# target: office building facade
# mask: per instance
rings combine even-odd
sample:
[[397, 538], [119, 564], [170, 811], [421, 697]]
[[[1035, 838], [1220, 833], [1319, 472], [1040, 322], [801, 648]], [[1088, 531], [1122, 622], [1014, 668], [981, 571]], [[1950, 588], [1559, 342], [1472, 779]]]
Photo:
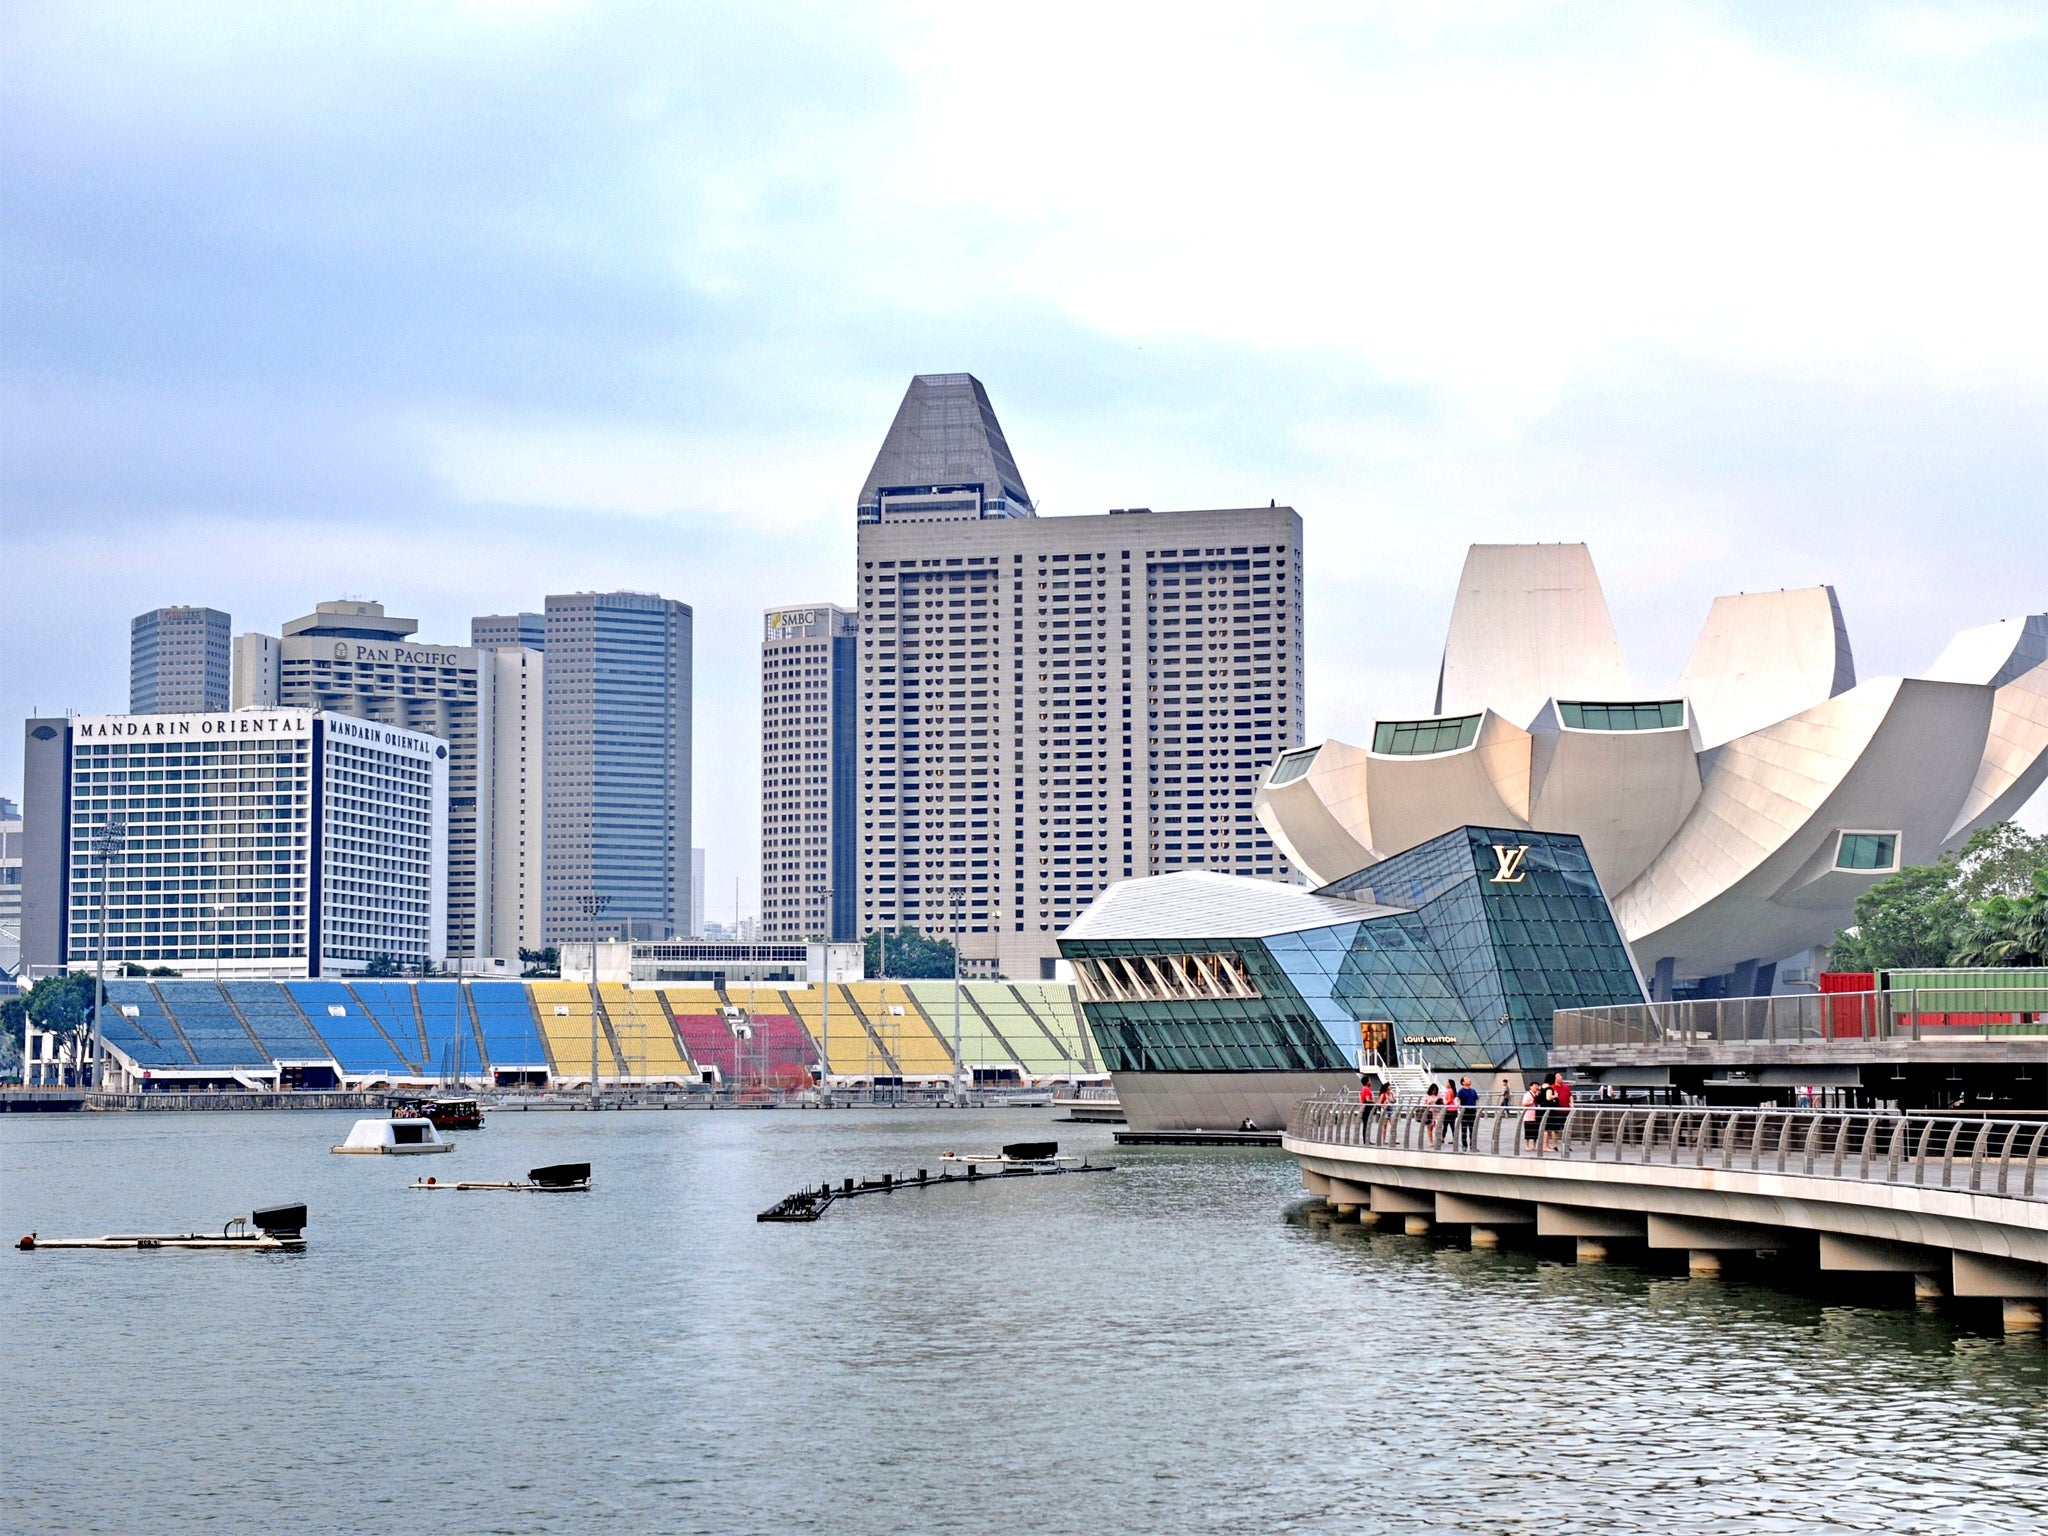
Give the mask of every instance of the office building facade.
[[201, 606], [168, 606], [136, 616], [131, 622], [131, 711], [136, 714], [226, 710], [230, 703], [231, 618], [224, 612]]
[[476, 616], [471, 619], [471, 645], [480, 648], [498, 648], [519, 647], [543, 651], [545, 644], [545, 614], [522, 612], [513, 614]]
[[11, 980], [18, 975], [21, 953], [21, 887], [24, 840], [24, 826], [18, 807], [13, 801], [0, 796], [0, 980]]
[[542, 650], [520, 644], [480, 648], [480, 680], [487, 679], [489, 704], [488, 859], [482, 864], [488, 878], [479, 897], [489, 920], [486, 932], [489, 955], [511, 958], [543, 944], [544, 730], [545, 661]]
[[857, 719], [858, 613], [826, 603], [768, 610], [765, 616], [762, 648], [761, 835], [760, 894], [763, 937], [773, 942], [825, 937], [840, 942], [856, 939], [859, 915], [856, 723]]
[[412, 970], [444, 959], [449, 745], [425, 734], [329, 712], [283, 710], [31, 720], [26, 737], [27, 820], [41, 834], [24, 849], [23, 900], [36, 914], [27, 961], [43, 970], [92, 968], [103, 953], [109, 967], [129, 963], [240, 976], [307, 976], [362, 971], [380, 955]]
[[[689, 605], [647, 593], [585, 593], [546, 598], [543, 929], [549, 943], [601, 936], [659, 940], [683, 933], [690, 924], [693, 616]], [[585, 909], [596, 900], [608, 903], [600, 914]]]

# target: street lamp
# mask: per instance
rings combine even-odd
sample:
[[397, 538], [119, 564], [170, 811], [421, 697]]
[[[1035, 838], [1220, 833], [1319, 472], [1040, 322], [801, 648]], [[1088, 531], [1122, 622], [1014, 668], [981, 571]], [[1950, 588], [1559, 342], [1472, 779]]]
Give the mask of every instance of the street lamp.
[[821, 1056], [819, 1086], [819, 1107], [830, 1107], [831, 1100], [829, 1080], [830, 1066], [829, 1045], [830, 953], [835, 925], [833, 918], [834, 885], [828, 881], [825, 891], [825, 915], [824, 936], [820, 951], [823, 957], [821, 983]]
[[125, 816], [117, 812], [108, 815], [94, 840], [94, 848], [100, 863], [100, 879], [95, 997], [93, 1017], [92, 1086], [96, 1093], [103, 1088], [101, 1066], [104, 1052], [101, 1019], [105, 999], [104, 976], [108, 936], [108, 869], [112, 856], [123, 849], [125, 842]]
[[587, 894], [576, 898], [576, 905], [588, 921], [590, 934], [591, 964], [590, 990], [591, 998], [591, 1073], [590, 1094], [593, 1110], [600, 1104], [599, 1070], [599, 1028], [598, 1019], [599, 997], [597, 978], [598, 919], [608, 909], [612, 899], [609, 895]]
[[952, 1046], [955, 1080], [956, 1105], [966, 1107], [968, 1100], [968, 1078], [962, 1058], [961, 1041], [961, 992], [960, 955], [966, 894], [964, 887], [955, 886], [950, 892], [949, 913], [952, 919], [953, 941], [953, 1015]]

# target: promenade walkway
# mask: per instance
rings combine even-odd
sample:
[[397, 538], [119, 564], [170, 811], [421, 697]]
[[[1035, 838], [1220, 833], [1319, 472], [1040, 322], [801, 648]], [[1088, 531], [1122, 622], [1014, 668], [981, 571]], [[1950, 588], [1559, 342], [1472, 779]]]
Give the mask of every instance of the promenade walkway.
[[1816, 1246], [1820, 1270], [1912, 1274], [1918, 1294], [1997, 1298], [2009, 1330], [2039, 1329], [2048, 1288], [2048, 1121], [1860, 1112], [1582, 1106], [1530, 1123], [1521, 1107], [1482, 1107], [1464, 1114], [1412, 1103], [1382, 1106], [1311, 1100], [1298, 1105], [1282, 1144], [1300, 1163], [1305, 1184], [1343, 1219], [1399, 1218], [1417, 1234], [1436, 1224], [1468, 1227], [1475, 1247], [1495, 1243], [1505, 1228], [1532, 1227], [1539, 1236], [1572, 1237], [1581, 1262], [1598, 1262], [1616, 1240], [1686, 1251], [1694, 1273], [1718, 1273], [1724, 1253]]

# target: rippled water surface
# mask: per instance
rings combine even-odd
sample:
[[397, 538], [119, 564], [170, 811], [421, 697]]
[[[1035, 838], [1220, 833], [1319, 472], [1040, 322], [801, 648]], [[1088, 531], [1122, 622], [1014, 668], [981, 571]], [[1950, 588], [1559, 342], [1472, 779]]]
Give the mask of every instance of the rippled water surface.
[[[500, 1114], [445, 1159], [332, 1158], [352, 1115], [183, 1115], [0, 1117], [0, 1231], [71, 1235], [197, 1227], [278, 1198], [312, 1205], [305, 1255], [6, 1253], [0, 1529], [822, 1532], [1311, 1532], [2036, 1531], [2048, 1525], [2048, 1355], [1963, 1317], [1615, 1267], [1597, 1268], [1292, 1221], [1299, 1176], [1279, 1153], [1110, 1148], [1108, 1134], [1037, 1112]], [[862, 1199], [809, 1226], [757, 1225], [753, 1213], [806, 1182], [935, 1164], [941, 1150], [1037, 1133], [1118, 1161], [1117, 1173]], [[491, 1178], [587, 1156], [599, 1180], [590, 1196], [408, 1194], [413, 1176]]]

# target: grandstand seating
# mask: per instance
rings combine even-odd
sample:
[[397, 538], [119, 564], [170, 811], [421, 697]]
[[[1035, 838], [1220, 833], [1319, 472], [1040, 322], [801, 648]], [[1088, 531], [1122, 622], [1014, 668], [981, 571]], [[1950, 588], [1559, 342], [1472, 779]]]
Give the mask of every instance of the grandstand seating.
[[227, 981], [224, 988], [249, 1026], [254, 1030], [272, 1061], [313, 1062], [331, 1059], [327, 1046], [314, 1035], [284, 989], [273, 981]]
[[526, 984], [507, 981], [473, 982], [468, 990], [482, 1040], [485, 1059], [494, 1073], [547, 1070], [551, 1063], [536, 1026]]
[[1077, 991], [1072, 984], [1061, 982], [1015, 982], [1004, 985], [1032, 1015], [1061, 1040], [1078, 1064], [1076, 1070], [1095, 1075], [1106, 1072], [1080, 1008]]
[[[589, 984], [581, 982], [535, 981], [529, 984], [556, 1076], [588, 1083], [591, 1073], [591, 1050], [592, 1004]], [[598, 1071], [602, 1077], [623, 1076], [626, 1070], [600, 1031]]]
[[619, 983], [600, 983], [600, 999], [630, 1078], [685, 1082], [695, 1079], [696, 1070], [682, 1053], [672, 1023], [659, 995], [651, 991], [636, 991]]
[[[942, 1039], [901, 982], [880, 981], [834, 985], [833, 990], [835, 1046], [838, 1033], [837, 1022], [844, 1016], [851, 1022], [863, 1018], [882, 1051], [895, 1060], [904, 1078], [951, 1079], [955, 1071], [948, 1035]], [[963, 1052], [971, 1055], [963, 1038]]]
[[225, 1067], [269, 1067], [270, 1056], [249, 1033], [216, 982], [194, 980], [166, 980], [157, 984], [160, 997], [190, 1046], [199, 1065]]
[[423, 980], [416, 985], [417, 1008], [425, 1038], [424, 1065], [428, 1073], [439, 1078], [446, 1078], [453, 1074], [457, 1065], [456, 1037], [460, 1033], [460, 1064], [465, 1075], [477, 1073], [481, 1067], [477, 1043], [468, 1023], [468, 1011], [463, 1002], [461, 984], [454, 981]]
[[[993, 988], [964, 982], [961, 988], [960, 1023], [960, 1053], [965, 1065], [1015, 1068], [1026, 1072], [1034, 1070], [1029, 1063], [1008, 1047], [1005, 1032], [999, 1027], [993, 1030], [976, 1006]], [[933, 1030], [951, 1053], [953, 1018], [953, 987], [949, 981], [903, 982], [897, 986], [923, 1014]]]
[[282, 983], [347, 1075], [354, 1077], [383, 1074], [399, 1077], [415, 1076], [408, 1064], [394, 1052], [391, 1042], [366, 1011], [363, 1004], [344, 984], [328, 980], [293, 980]]
[[195, 1064], [163, 1010], [153, 988], [144, 981], [117, 979], [106, 981], [107, 1006], [101, 1027], [102, 1035], [110, 1047], [121, 1052], [143, 1069], [189, 1068]]
[[352, 977], [347, 984], [368, 1013], [382, 1028], [393, 1046], [414, 1071], [423, 1074], [430, 1070], [415, 1002], [416, 986], [406, 981]]
[[[963, 986], [963, 1052], [973, 1064], [1016, 1063], [1033, 1077], [1056, 1077], [1096, 1071], [1076, 1034], [1083, 1026], [1064, 984], [1043, 989], [1061, 999], [1057, 1009], [1046, 1005], [1042, 997], [1031, 997], [1030, 1007], [1012, 984], [983, 982]], [[949, 982], [913, 981], [904, 985], [921, 1003], [941, 1035], [949, 1033], [952, 1006]]]

